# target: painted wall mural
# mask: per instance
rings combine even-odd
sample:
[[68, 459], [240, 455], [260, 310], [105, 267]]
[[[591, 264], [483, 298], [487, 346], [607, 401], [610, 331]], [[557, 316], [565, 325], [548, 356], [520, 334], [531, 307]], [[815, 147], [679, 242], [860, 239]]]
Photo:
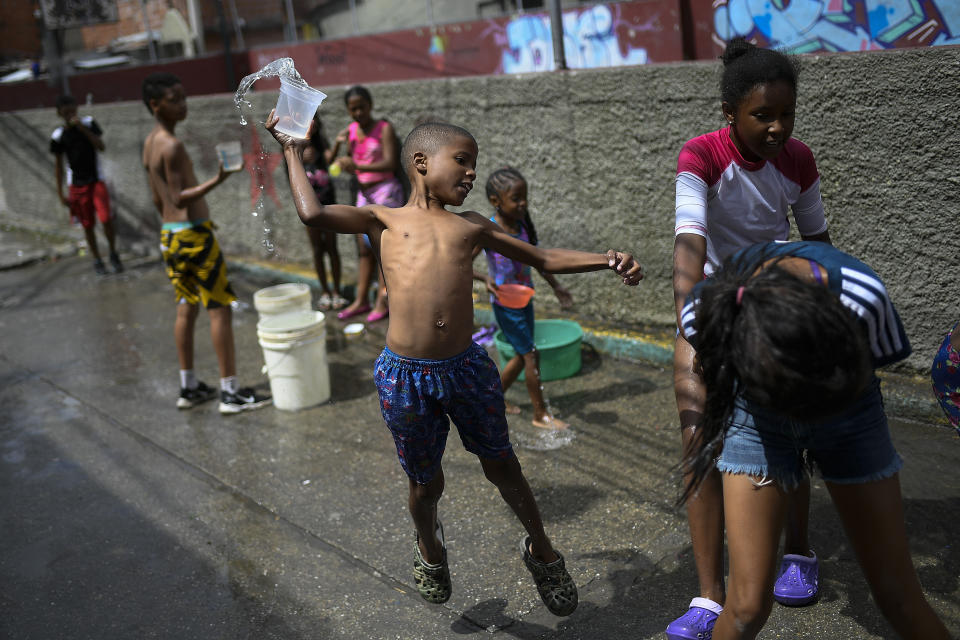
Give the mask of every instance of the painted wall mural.
[[[550, 71], [555, 68], [549, 14], [540, 12], [316, 42], [258, 48], [249, 52], [251, 68], [256, 69], [279, 57], [294, 57], [300, 74], [314, 86], [324, 86], [421, 78]], [[568, 68], [581, 69], [665, 62], [683, 59], [683, 40], [678, 0], [636, 0], [629, 2], [606, 2], [565, 10], [562, 14], [564, 47]], [[268, 78], [258, 82], [258, 89], [276, 88]]]
[[713, 38], [717, 47], [734, 36], [743, 36], [765, 46], [777, 47], [792, 53], [855, 51], [906, 47], [960, 44], [960, 0], [715, 0], [711, 3], [713, 11]]
[[[638, 34], [649, 34], [663, 31], [659, 13], [649, 17], [641, 24], [625, 19], [622, 14], [622, 6], [601, 4], [580, 10], [563, 12], [563, 40], [567, 67], [574, 69], [646, 64], [650, 57], [647, 49], [637, 42]], [[518, 15], [503, 25], [495, 23], [488, 31], [501, 51], [500, 73], [512, 73], [544, 71], [554, 70], [553, 45], [549, 15]]]

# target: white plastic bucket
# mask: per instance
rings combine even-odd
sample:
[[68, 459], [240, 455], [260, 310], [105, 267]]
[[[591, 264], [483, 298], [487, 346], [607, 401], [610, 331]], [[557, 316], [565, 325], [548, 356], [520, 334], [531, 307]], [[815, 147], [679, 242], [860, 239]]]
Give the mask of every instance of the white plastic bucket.
[[306, 85], [299, 85], [291, 82], [284, 78], [281, 78], [280, 94], [276, 105], [275, 114], [279, 120], [275, 127], [277, 131], [287, 134], [295, 138], [306, 138], [310, 124], [319, 106], [326, 97], [324, 93]]
[[329, 371], [326, 356], [324, 313], [317, 311], [294, 311], [261, 319], [256, 328], [265, 363], [265, 369], [268, 375], [274, 406], [282, 410], [294, 411], [326, 402], [330, 397]]
[[310, 311], [312, 299], [309, 286], [304, 283], [286, 283], [258, 290], [253, 296], [254, 306], [258, 313], [261, 321], [269, 317], [294, 311]]

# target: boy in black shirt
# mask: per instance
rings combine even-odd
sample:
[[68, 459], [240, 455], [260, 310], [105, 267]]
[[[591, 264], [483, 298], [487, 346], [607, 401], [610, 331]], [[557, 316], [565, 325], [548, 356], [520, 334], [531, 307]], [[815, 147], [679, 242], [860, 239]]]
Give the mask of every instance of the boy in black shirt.
[[[87, 242], [95, 261], [94, 266], [96, 272], [102, 275], [107, 272], [100, 255], [94, 230], [95, 218], [99, 218], [109, 245], [111, 265], [116, 273], [123, 271], [123, 266], [115, 249], [115, 231], [113, 227], [109, 195], [101, 176], [97, 153], [105, 148], [101, 137], [102, 131], [92, 116], [78, 117], [76, 100], [72, 96], [64, 95], [58, 98], [56, 103], [58, 115], [63, 118], [65, 125], [57, 128], [51, 136], [50, 151], [56, 155], [55, 174], [58, 195], [63, 203], [69, 207], [71, 219], [77, 219], [83, 227]], [[63, 157], [65, 153], [68, 163], [67, 172], [68, 196], [63, 195]]]

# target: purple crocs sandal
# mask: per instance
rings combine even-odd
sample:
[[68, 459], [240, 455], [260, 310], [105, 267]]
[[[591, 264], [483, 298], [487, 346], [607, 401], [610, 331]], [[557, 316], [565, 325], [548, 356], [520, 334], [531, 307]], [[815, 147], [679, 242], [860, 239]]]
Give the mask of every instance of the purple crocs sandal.
[[801, 606], [809, 604], [817, 600], [819, 593], [819, 569], [816, 554], [811, 557], [792, 554], [784, 554], [782, 561], [780, 574], [774, 585], [774, 597], [777, 602], [789, 606]]
[[710, 640], [716, 620], [724, 608], [714, 601], [706, 598], [696, 597], [693, 598], [687, 611], [668, 626], [666, 630], [666, 635], [669, 640]]

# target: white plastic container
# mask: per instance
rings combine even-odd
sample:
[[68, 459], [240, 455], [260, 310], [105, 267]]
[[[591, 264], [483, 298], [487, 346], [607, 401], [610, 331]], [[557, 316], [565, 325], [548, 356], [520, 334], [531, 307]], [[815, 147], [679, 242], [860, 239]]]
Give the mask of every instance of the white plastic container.
[[241, 145], [239, 141], [231, 141], [217, 144], [215, 147], [217, 155], [225, 170], [229, 172], [240, 170], [243, 166], [243, 158]]
[[253, 296], [254, 306], [258, 313], [261, 321], [265, 318], [293, 311], [310, 311], [312, 299], [309, 286], [304, 283], [285, 283], [258, 290]]
[[330, 399], [329, 369], [326, 356], [324, 313], [317, 311], [294, 311], [265, 318], [258, 323], [257, 332], [264, 359], [274, 405], [281, 410], [294, 411], [317, 405]]
[[290, 82], [284, 78], [280, 78], [281, 86], [275, 113], [279, 120], [275, 128], [276, 130], [296, 138], [306, 138], [312, 118], [327, 95], [306, 85], [298, 85]]

